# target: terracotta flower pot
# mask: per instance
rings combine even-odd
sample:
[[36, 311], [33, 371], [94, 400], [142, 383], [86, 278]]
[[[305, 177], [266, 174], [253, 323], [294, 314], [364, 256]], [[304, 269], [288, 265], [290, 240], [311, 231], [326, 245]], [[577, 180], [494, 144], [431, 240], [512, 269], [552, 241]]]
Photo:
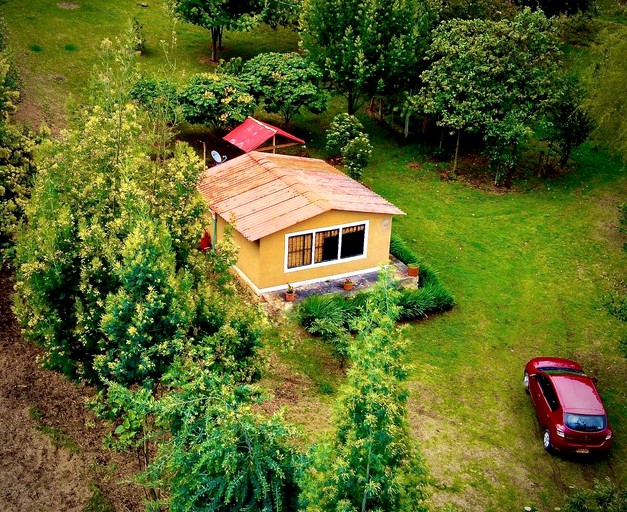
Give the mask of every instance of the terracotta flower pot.
[[348, 291], [353, 289], [354, 285], [354, 283], [348, 283], [344, 282], [343, 285], [343, 289]]
[[296, 295], [295, 291], [289, 292], [286, 291], [285, 294], [285, 301], [289, 302], [293, 302], [295, 300], [296, 296]]
[[419, 266], [415, 264], [409, 264], [407, 268], [408, 275], [411, 277], [418, 277], [419, 273]]

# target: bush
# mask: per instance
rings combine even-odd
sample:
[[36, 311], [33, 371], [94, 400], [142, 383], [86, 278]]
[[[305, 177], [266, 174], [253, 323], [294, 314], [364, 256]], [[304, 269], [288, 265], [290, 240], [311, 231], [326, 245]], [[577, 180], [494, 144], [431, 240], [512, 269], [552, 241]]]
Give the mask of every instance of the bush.
[[419, 259], [417, 255], [409, 248], [404, 240], [398, 236], [392, 233], [390, 244], [390, 253], [395, 257], [402, 262], [406, 264], [419, 263]]
[[299, 323], [308, 330], [317, 319], [326, 318], [331, 320], [341, 325], [344, 320], [344, 312], [340, 304], [332, 298], [334, 296], [324, 295], [312, 295], [302, 300], [299, 306], [298, 313]]
[[327, 140], [326, 145], [327, 150], [332, 152], [336, 151], [340, 151], [353, 139], [362, 134], [364, 129], [363, 125], [355, 116], [344, 113], [335, 116], [328, 129], [326, 136]]
[[361, 180], [363, 170], [367, 164], [372, 154], [372, 146], [366, 133], [361, 133], [356, 137], [349, 141], [341, 150], [342, 157], [346, 167], [347, 173], [350, 177], [358, 181]]
[[398, 304], [400, 309], [399, 320], [407, 321], [424, 317], [434, 313], [450, 310], [454, 304], [453, 296], [437, 282], [430, 282], [419, 289], [401, 289]]
[[[351, 297], [347, 297], [338, 294], [330, 295], [313, 295], [303, 300], [299, 306], [298, 313], [299, 323], [311, 334], [320, 337], [324, 340], [332, 343], [336, 352], [343, 358], [348, 348], [348, 334], [353, 328], [353, 322], [363, 311], [371, 292], [361, 292]], [[422, 318], [435, 313], [450, 310], [454, 305], [454, 300], [452, 296], [440, 283], [436, 273], [424, 264], [420, 271], [420, 288], [399, 288], [398, 305], [400, 309], [399, 320], [404, 321]]]
[[146, 43], [146, 39], [143, 31], [143, 27], [137, 17], [133, 17], [131, 23], [131, 31], [133, 39], [133, 49], [137, 52], [142, 53], [145, 51]]
[[605, 305], [609, 313], [616, 317], [623, 322], [627, 322], [627, 293], [620, 291], [616, 291], [605, 297]]
[[617, 488], [613, 483], [608, 480], [606, 484], [595, 482], [594, 490], [580, 489], [576, 490], [568, 499], [564, 508], [564, 512], [620, 512], [625, 510], [627, 506], [627, 489], [623, 488]]

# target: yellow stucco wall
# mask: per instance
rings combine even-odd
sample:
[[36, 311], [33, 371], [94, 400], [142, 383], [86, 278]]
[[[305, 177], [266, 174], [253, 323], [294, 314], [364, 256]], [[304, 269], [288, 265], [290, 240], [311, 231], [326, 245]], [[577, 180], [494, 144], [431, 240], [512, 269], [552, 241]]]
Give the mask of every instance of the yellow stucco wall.
[[[234, 241], [239, 247], [237, 267], [260, 290], [268, 288], [285, 286], [289, 283], [296, 283], [346, 274], [377, 267], [388, 262], [392, 220], [389, 214], [370, 214], [354, 212], [330, 211], [254, 242], [247, 241], [241, 234], [234, 230]], [[363, 222], [368, 220], [368, 233], [366, 257], [358, 259], [319, 266], [308, 267], [301, 270], [295, 269], [285, 270], [285, 255], [287, 240], [286, 235], [340, 225]], [[226, 221], [218, 216], [218, 241], [222, 239]]]
[[[259, 282], [260, 276], [260, 242], [251, 242], [246, 239], [237, 231], [233, 229], [233, 240], [239, 248], [237, 267], [254, 283]], [[217, 216], [218, 220], [217, 229], [217, 241], [221, 240], [224, 235], [224, 229], [226, 225], [226, 221], [221, 217]]]
[[[290, 283], [295, 283], [355, 272], [364, 269], [375, 268], [389, 260], [389, 246], [391, 230], [391, 215], [379, 214], [368, 214], [353, 212], [331, 211], [269, 236], [263, 238], [260, 242], [260, 267], [263, 271], [255, 283], [257, 287], [261, 289], [281, 286]], [[303, 231], [308, 231], [333, 226], [360, 222], [368, 221], [367, 257], [355, 260], [305, 268], [301, 270], [295, 269], [285, 270], [286, 235]]]

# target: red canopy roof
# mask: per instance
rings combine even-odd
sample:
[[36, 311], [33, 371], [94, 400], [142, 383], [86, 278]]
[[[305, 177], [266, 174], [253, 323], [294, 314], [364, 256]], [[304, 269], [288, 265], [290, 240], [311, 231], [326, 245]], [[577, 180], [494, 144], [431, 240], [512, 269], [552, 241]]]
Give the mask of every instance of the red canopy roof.
[[305, 144], [305, 141], [292, 135], [277, 127], [257, 120], [249, 116], [242, 124], [222, 138], [247, 153], [258, 148], [265, 142], [276, 135], [284, 137], [296, 144]]

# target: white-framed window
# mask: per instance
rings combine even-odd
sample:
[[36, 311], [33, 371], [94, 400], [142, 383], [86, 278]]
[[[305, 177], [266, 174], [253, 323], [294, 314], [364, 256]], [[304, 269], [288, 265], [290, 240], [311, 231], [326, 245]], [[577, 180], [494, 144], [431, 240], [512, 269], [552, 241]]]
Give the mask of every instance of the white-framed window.
[[285, 272], [300, 270], [307, 267], [329, 265], [365, 258], [367, 254], [367, 247], [369, 222], [367, 220], [354, 223], [326, 227], [313, 230], [287, 234], [285, 238]]

